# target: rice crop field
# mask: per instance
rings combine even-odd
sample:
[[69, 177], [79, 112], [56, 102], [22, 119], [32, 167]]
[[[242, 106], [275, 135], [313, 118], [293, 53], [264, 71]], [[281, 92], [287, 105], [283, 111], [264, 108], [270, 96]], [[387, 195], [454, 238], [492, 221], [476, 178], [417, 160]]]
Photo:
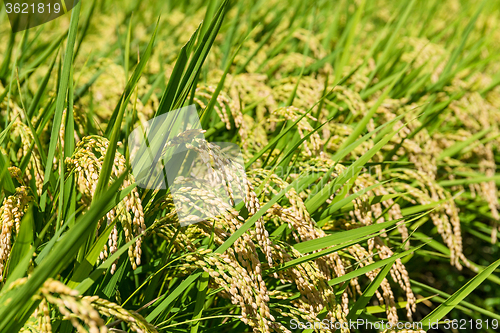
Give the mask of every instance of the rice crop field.
[[483, 0], [303, 0], [183, 0], [147, 1], [81, 0], [72, 7], [62, 1], [65, 14], [46, 23], [16, 32], [11, 27], [8, 1], [0, 12], [0, 332], [144, 332], [234, 333], [241, 332], [500, 332], [500, 208], [497, 166], [500, 160], [500, 2]]

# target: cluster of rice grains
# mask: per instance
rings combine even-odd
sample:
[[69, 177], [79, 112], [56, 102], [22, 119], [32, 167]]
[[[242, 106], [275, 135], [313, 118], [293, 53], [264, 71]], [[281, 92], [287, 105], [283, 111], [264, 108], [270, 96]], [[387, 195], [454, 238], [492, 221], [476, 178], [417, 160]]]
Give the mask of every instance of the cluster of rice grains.
[[[364, 266], [374, 262], [375, 249], [382, 260], [394, 254], [380, 238], [370, 239], [368, 251], [359, 245], [348, 248], [356, 261], [351, 262], [347, 257], [334, 253], [311, 262], [272, 272], [274, 268], [303, 255], [290, 246], [289, 240], [285, 242], [270, 238], [264, 223], [272, 222], [278, 226], [283, 222], [287, 224], [296, 243], [323, 237], [327, 234], [315, 225], [309, 214], [299, 193], [293, 188], [286, 192], [287, 205], [276, 204], [255, 222], [255, 229], [247, 230], [224, 254], [214, 253], [196, 240], [205, 237], [213, 238], [213, 243], [218, 247], [243, 225], [245, 219], [230, 205], [210, 190], [187, 187], [178, 189], [175, 195], [189, 190], [189, 198], [195, 202], [201, 200], [208, 203], [207, 215], [214, 218], [189, 226], [183, 233], [177, 233], [178, 222], [176, 214], [172, 214], [174, 206], [170, 195], [151, 210], [167, 210], [166, 215], [156, 221], [152, 229], [167, 240], [175, 239], [173, 244], [179, 254], [188, 253], [182, 259], [184, 263], [171, 277], [187, 274], [197, 268], [201, 268], [210, 275], [214, 289], [223, 288], [222, 295], [227, 297], [241, 309], [241, 320], [258, 332], [280, 331], [288, 332], [285, 318], [312, 321], [324, 310], [330, 320], [344, 322], [348, 312], [350, 299], [357, 293], [362, 293], [357, 279], [353, 279], [338, 303], [333, 286], [327, 285], [330, 279], [343, 275], [358, 261]], [[264, 169], [253, 169], [248, 176], [241, 179], [246, 194], [244, 199], [249, 218], [255, 214], [266, 201], [289, 185], [284, 180]], [[391, 270], [391, 276], [407, 294], [407, 314], [410, 319], [415, 307], [415, 298], [409, 284], [408, 273], [399, 259]], [[216, 164], [232, 165], [227, 170], [229, 174], [236, 174], [238, 165], [233, 163], [211, 144], [196, 147], [198, 153], [207, 155], [206, 160], [214, 160]], [[382, 293], [376, 293], [380, 302], [387, 305], [388, 320], [394, 324], [398, 319], [395, 306], [395, 298], [388, 281], [384, 280], [381, 287]], [[287, 302], [290, 295], [289, 291], [268, 290], [267, 285], [277, 283], [285, 285], [292, 283], [300, 294]], [[260, 198], [254, 191], [255, 186], [259, 186], [267, 179]], [[400, 218], [401, 214], [396, 208], [390, 208], [389, 217]], [[403, 224], [399, 224], [404, 238], [409, 236]], [[375, 270], [367, 276], [373, 280], [379, 270]], [[317, 162], [330, 167], [328, 159]], [[359, 216], [364, 212], [358, 209], [354, 212]], [[365, 219], [364, 224], [373, 223]], [[261, 262], [260, 252], [265, 261]], [[395, 204], [388, 202], [391, 207]], [[228, 189], [230, 197], [232, 191]]]
[[[349, 285], [338, 301], [335, 296], [335, 289], [327, 283], [332, 278], [343, 275], [358, 262], [363, 266], [373, 263], [375, 254], [384, 259], [394, 254], [380, 237], [370, 239], [368, 250], [359, 245], [349, 247], [349, 253], [353, 256], [354, 262], [336, 253], [302, 264], [285, 269], [271, 270], [289, 261], [299, 258], [303, 255], [289, 245], [290, 241], [270, 239], [265, 223], [279, 224], [286, 223], [291, 231], [291, 237], [298, 242], [324, 237], [327, 233], [315, 225], [305, 207], [303, 200], [293, 187], [285, 195], [287, 202], [284, 206], [276, 204], [261, 218], [256, 221], [255, 228], [247, 231], [223, 254], [215, 253], [194, 241], [202, 237], [213, 237], [213, 241], [218, 247], [244, 223], [245, 219], [232, 207], [209, 192], [199, 194], [201, 199], [208, 200], [213, 208], [219, 210], [216, 218], [189, 226], [185, 232], [177, 234], [178, 222], [175, 215], [168, 214], [155, 224], [154, 230], [161, 236], [168, 240], [175, 239], [174, 246], [179, 253], [188, 253], [184, 257], [180, 257], [184, 263], [172, 276], [184, 275], [200, 267], [209, 274], [214, 289], [223, 288], [221, 295], [230, 298], [231, 302], [240, 307], [242, 320], [257, 332], [281, 331], [288, 332], [285, 318], [313, 322], [320, 312], [326, 312], [325, 317], [330, 320], [344, 322], [349, 308], [349, 303], [361, 289], [358, 279], [352, 279]], [[251, 182], [245, 182], [245, 203], [250, 217], [261, 208], [261, 204], [287, 186], [287, 182], [263, 169], [253, 169], [248, 176]], [[407, 314], [410, 319], [416, 307], [415, 298], [410, 287], [408, 274], [402, 262], [398, 259], [391, 270], [391, 278], [398, 283], [406, 294], [407, 300]], [[386, 305], [388, 320], [393, 324], [398, 321], [395, 304], [395, 297], [388, 281], [384, 280], [377, 295], [379, 302]], [[299, 293], [296, 297], [291, 291], [268, 290], [267, 285], [276, 283], [286, 285], [293, 283]], [[260, 197], [255, 194], [253, 186], [259, 186], [265, 179], [269, 179]], [[171, 198], [166, 198], [158, 209], [174, 209]], [[400, 217], [401, 213], [395, 208], [391, 208], [390, 217]], [[374, 279], [379, 270], [375, 270], [367, 274], [370, 279]], [[399, 224], [404, 238], [408, 236], [403, 224]], [[360, 215], [364, 212], [357, 208], [355, 214]], [[267, 259], [262, 263], [259, 252]], [[367, 225], [373, 222], [364, 220]]]
[[[53, 333], [54, 312], [58, 320], [68, 320], [78, 333], [106, 333], [109, 331], [114, 331], [114, 327], [122, 322], [126, 324], [130, 332], [143, 333], [157, 333], [156, 328], [145, 320], [141, 315], [136, 312], [127, 310], [117, 304], [101, 298], [97, 296], [80, 296], [77, 291], [70, 288], [60, 281], [49, 279], [43, 285], [34, 297], [39, 302], [37, 308], [20, 332], [26, 333], [30, 332], [45, 333]], [[26, 283], [26, 277], [15, 281], [6, 289], [9, 290]], [[107, 325], [103, 317], [107, 317], [117, 319]]]
[[[94, 195], [105, 155], [109, 143], [107, 139], [99, 136], [84, 137], [78, 144], [72, 156], [66, 159], [65, 164], [68, 172], [74, 173], [76, 182], [78, 189], [82, 194], [82, 205], [89, 206]], [[139, 236], [136, 240], [134, 245], [130, 246], [128, 253], [133, 270], [141, 263], [141, 251], [142, 235], [146, 229], [144, 221], [144, 213], [137, 189], [133, 189], [130, 193], [111, 210], [107, 213], [105, 218], [98, 223], [96, 234], [96, 238], [108, 226], [116, 219], [120, 222], [120, 226], [124, 233], [125, 243], [131, 241], [134, 237]], [[118, 242], [119, 236], [118, 225], [115, 223], [109, 237], [108, 242], [100, 254], [100, 260], [103, 261], [108, 257], [115, 253], [119, 246]], [[112, 176], [116, 178], [125, 171], [125, 159], [123, 155], [116, 151], [112, 172]], [[128, 175], [121, 187], [123, 189], [130, 185], [133, 181], [133, 175]], [[116, 262], [112, 264], [111, 272], [113, 273], [116, 269]]]
[[0, 208], [0, 224], [1, 228], [0, 239], [0, 282], [3, 282], [4, 278], [4, 268], [10, 256], [14, 237], [18, 234], [22, 217], [25, 213], [32, 198], [29, 194], [28, 189], [23, 186], [17, 188], [15, 193], [5, 198], [4, 199]]

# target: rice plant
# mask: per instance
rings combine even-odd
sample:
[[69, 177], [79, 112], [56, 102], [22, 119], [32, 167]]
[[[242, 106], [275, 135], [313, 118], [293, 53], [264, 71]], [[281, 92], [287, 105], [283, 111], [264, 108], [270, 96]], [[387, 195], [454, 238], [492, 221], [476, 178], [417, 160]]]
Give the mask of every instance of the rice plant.
[[62, 16], [44, 24], [17, 32], [10, 27], [6, 5], [0, 13], [0, 332], [459, 332], [497, 332], [500, 318], [499, 236], [500, 206], [496, 162], [500, 163], [500, 55], [499, 2], [482, 0], [387, 1], [345, 0], [297, 1], [259, 0], [97, 1], [81, 0]]

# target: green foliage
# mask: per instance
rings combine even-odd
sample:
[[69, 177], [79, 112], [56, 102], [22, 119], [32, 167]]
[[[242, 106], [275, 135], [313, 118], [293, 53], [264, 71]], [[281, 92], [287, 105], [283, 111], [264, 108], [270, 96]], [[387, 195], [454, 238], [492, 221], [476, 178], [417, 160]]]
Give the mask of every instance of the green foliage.
[[[306, 322], [327, 319], [333, 322], [362, 319], [374, 322], [421, 321], [426, 331], [431, 323], [457, 319], [499, 320], [500, 300], [498, 269], [500, 206], [498, 198], [500, 130], [499, 24], [499, 3], [492, 1], [348, 1], [184, 1], [80, 1], [68, 15], [18, 34], [11, 33], [6, 13], [0, 12], [0, 292], [0, 332], [71, 332], [81, 328], [88, 331], [183, 332], [289, 332], [291, 320]], [[207, 204], [214, 215], [196, 224], [181, 226], [170, 189], [142, 189], [132, 174], [130, 133], [156, 117], [194, 103], [207, 141], [236, 143], [241, 148], [246, 179], [240, 179], [244, 200], [235, 204], [187, 186], [192, 206]], [[213, 160], [230, 164], [227, 154], [211, 145], [203, 151]], [[320, 329], [305, 327], [304, 333]]]

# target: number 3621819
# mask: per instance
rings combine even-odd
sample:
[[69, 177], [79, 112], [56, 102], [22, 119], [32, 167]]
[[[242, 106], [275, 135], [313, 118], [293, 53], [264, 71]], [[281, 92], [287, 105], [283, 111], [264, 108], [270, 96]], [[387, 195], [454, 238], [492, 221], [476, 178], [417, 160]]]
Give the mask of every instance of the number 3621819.
[[61, 5], [58, 3], [46, 3], [48, 4], [40, 3], [36, 4], [32, 3], [31, 4], [25, 3], [9, 3], [5, 2], [6, 10], [7, 14], [13, 13], [20, 14], [27, 13], [25, 14], [34, 13], [59, 13], [61, 10]]

